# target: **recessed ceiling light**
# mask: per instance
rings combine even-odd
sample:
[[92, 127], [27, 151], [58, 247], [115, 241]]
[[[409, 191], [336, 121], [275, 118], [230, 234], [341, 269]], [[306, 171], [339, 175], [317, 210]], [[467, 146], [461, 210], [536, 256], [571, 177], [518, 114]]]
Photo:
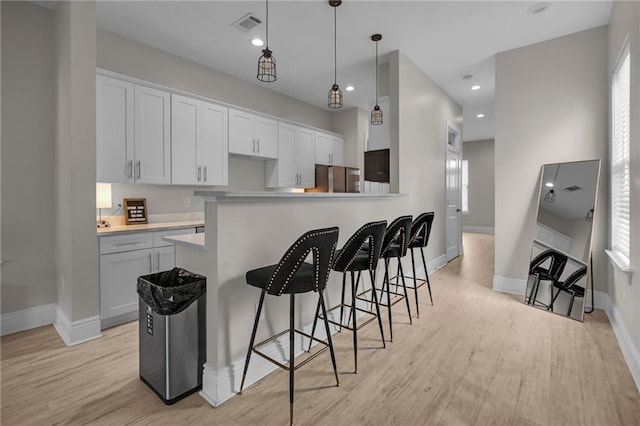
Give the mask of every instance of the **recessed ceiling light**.
[[551, 187], [550, 188], [554, 186], [555, 185], [551, 182], [549, 182], [545, 183], [546, 188], [547, 187]]
[[255, 38], [251, 40], [251, 43], [255, 46], [260, 47], [264, 45], [264, 41], [259, 38]]
[[347, 91], [353, 91], [355, 89], [354, 86], [350, 85], [348, 86], [346, 86], [345, 89]]
[[543, 12], [550, 8], [551, 4], [548, 2], [543, 2], [535, 4], [527, 9], [527, 14], [532, 15], [538, 14]]
[[479, 118], [484, 118], [485, 116], [484, 114], [480, 113], [481, 114], [477, 114], [476, 117]]
[[478, 85], [473, 85], [471, 88], [471, 90], [475, 91], [480, 89], [480, 86]]

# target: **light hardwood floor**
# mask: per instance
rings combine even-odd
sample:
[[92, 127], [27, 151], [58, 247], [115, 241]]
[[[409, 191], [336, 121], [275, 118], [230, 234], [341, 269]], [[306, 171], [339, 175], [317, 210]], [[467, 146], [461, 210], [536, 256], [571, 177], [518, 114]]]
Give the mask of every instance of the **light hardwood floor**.
[[[465, 234], [465, 255], [431, 276], [435, 306], [429, 305], [425, 287], [421, 287], [421, 317], [409, 325], [403, 303], [394, 306], [394, 341], [381, 350], [375, 322], [359, 332], [359, 374], [353, 374], [351, 335], [346, 331], [335, 336], [341, 385], [336, 388], [328, 354], [296, 371], [296, 425], [640, 425], [640, 398], [605, 314], [600, 311], [585, 316], [584, 324], [523, 305], [519, 298], [491, 291], [493, 268], [493, 235]], [[137, 338], [138, 326], [135, 322], [105, 330], [103, 338], [67, 349], [51, 326], [3, 337], [1, 341], [1, 425], [283, 425], [288, 423], [288, 373], [278, 370], [215, 410], [196, 394], [167, 407], [138, 378]]]

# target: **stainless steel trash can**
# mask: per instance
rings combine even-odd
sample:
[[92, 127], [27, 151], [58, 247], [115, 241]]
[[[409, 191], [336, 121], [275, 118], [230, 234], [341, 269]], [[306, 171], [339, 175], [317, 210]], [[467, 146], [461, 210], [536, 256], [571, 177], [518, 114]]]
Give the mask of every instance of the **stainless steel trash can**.
[[206, 278], [175, 267], [174, 270], [138, 277], [139, 311], [139, 358], [140, 378], [167, 404], [172, 404], [202, 388], [202, 370], [206, 357], [206, 301], [205, 292]]

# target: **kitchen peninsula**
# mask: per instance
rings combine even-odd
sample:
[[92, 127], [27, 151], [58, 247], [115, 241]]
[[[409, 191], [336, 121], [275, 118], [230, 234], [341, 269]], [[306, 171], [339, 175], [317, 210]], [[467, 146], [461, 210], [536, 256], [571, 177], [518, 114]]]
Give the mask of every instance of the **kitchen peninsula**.
[[[216, 407], [234, 395], [238, 390], [259, 294], [258, 290], [245, 284], [245, 272], [258, 267], [276, 263], [291, 244], [307, 230], [332, 226], [340, 227], [339, 248], [352, 233], [365, 222], [385, 219], [389, 221], [402, 214], [419, 214], [410, 210], [410, 197], [399, 194], [303, 193], [268, 192], [202, 192], [194, 193], [205, 198], [205, 241], [184, 237], [169, 237], [165, 239], [176, 244], [176, 266], [207, 276], [207, 359], [203, 372], [203, 389], [201, 395]], [[257, 338], [262, 339], [288, 327], [288, 302], [287, 298], [269, 297], [265, 302], [265, 321], [260, 325]], [[304, 296], [299, 299], [296, 321], [297, 327], [310, 329], [317, 298]], [[274, 365], [256, 356], [249, 369], [247, 383], [253, 383], [274, 369]], [[330, 275], [326, 296], [327, 303], [332, 306], [338, 303], [340, 296], [340, 273]], [[284, 340], [270, 343], [265, 350], [276, 359], [283, 360], [289, 344]], [[296, 336], [296, 353], [302, 351], [302, 339]]]

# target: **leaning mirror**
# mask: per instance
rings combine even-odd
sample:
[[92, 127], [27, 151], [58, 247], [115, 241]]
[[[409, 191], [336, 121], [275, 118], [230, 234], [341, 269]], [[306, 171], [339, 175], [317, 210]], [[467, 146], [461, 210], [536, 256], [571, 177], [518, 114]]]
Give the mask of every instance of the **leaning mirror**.
[[539, 191], [534, 238], [532, 246], [526, 292], [524, 298], [525, 303], [535, 307], [582, 321], [590, 276], [591, 245], [600, 167], [600, 160], [547, 164], [542, 166]]

